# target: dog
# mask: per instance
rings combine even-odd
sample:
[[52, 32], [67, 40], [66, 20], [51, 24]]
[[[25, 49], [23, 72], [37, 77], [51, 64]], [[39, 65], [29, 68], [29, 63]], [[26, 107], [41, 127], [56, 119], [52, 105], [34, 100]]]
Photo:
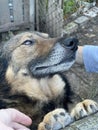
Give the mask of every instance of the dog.
[[98, 106], [96, 102], [92, 100], [87, 99], [79, 103], [73, 108], [72, 108], [71, 112], [68, 112], [68, 105], [70, 104], [72, 96], [71, 91], [71, 87], [65, 75], [63, 75], [63, 72], [68, 71], [74, 63], [78, 44], [78, 39], [72, 37], [66, 38], [67, 37], [54, 38], [50, 38], [47, 34], [36, 32], [24, 32], [13, 37], [2, 46], [0, 50], [0, 109], [5, 108], [15, 108], [26, 114], [31, 117], [32, 121], [31, 130], [58, 130], [68, 125], [74, 121], [95, 112], [98, 110]]

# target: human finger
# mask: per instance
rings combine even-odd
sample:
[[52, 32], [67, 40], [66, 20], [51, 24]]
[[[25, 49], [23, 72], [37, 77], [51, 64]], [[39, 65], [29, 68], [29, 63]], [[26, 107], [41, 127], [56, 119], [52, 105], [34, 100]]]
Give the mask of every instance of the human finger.
[[14, 122], [13, 121], [10, 125], [10, 127], [16, 130], [30, 130], [30, 129], [21, 124]]
[[31, 118], [26, 115], [23, 113], [15, 109], [11, 108], [7, 109], [6, 110], [7, 114], [8, 112], [9, 117], [11, 117], [11, 120], [14, 122], [20, 123], [26, 126], [28, 126], [32, 124], [32, 122]]
[[7, 126], [0, 121], [0, 130], [14, 130], [14, 129]]

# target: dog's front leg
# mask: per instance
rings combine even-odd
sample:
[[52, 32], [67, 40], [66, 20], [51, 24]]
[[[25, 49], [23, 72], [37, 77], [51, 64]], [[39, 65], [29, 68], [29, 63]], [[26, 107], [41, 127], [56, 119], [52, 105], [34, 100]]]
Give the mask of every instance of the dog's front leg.
[[73, 122], [73, 120], [71, 116], [70, 117], [69, 113], [65, 112], [67, 111], [61, 108], [57, 108], [59, 109], [56, 109], [52, 111], [45, 115], [43, 121], [39, 124], [38, 129], [39, 130], [58, 130], [65, 127], [66, 126]]

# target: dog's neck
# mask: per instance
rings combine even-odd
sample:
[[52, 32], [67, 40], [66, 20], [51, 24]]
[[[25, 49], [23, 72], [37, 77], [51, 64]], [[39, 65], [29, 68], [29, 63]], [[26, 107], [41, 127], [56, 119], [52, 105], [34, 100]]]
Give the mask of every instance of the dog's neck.
[[12, 67], [10, 67], [12, 66], [8, 67], [6, 74], [6, 79], [8, 83], [9, 83], [12, 87], [13, 85], [12, 90], [13, 93], [17, 91], [20, 92], [24, 93], [28, 95], [32, 98], [36, 98], [38, 100], [42, 101], [46, 101], [57, 98], [59, 96], [63, 94], [64, 90], [65, 83], [64, 82], [60, 76], [56, 74], [54, 76], [50, 77], [46, 76], [48, 77], [38, 79], [36, 78], [31, 77], [27, 71], [28, 70], [22, 69], [21, 69], [16, 73], [18, 74], [15, 74]]

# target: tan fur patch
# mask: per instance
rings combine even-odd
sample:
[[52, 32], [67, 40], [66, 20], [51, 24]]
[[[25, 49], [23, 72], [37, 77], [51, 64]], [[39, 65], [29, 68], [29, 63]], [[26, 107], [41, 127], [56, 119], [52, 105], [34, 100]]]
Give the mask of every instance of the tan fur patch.
[[32, 78], [29, 76], [24, 76], [23, 73], [28, 73], [27, 70], [23, 69], [20, 70], [17, 74], [17, 75], [13, 73], [13, 71], [11, 67], [9, 67], [6, 73], [6, 78], [9, 83], [11, 83], [12, 89], [12, 90], [15, 94], [16, 91], [20, 92], [24, 92], [25, 93], [31, 97], [36, 99], [39, 100], [43, 101], [47, 101], [53, 98], [55, 98], [59, 95], [64, 92], [64, 88], [65, 84], [63, 80], [57, 75], [56, 75], [51, 78], [48, 77], [39, 79]]

